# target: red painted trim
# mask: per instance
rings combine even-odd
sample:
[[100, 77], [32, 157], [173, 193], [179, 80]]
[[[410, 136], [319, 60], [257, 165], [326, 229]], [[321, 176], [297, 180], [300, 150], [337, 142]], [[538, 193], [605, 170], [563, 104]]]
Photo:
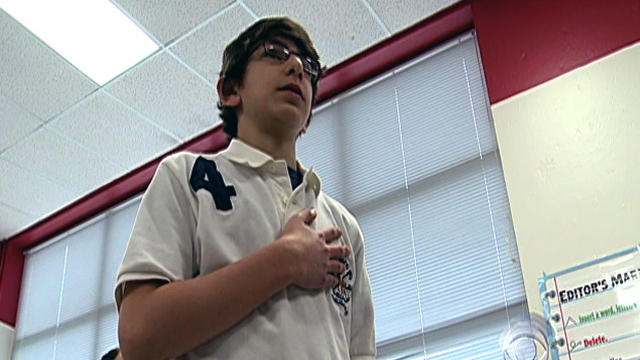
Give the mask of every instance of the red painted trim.
[[[426, 19], [359, 54], [329, 69], [319, 83], [318, 104], [369, 79], [374, 77], [438, 44], [443, 40], [470, 28], [472, 24], [471, 6], [464, 1], [431, 17]], [[8, 239], [13, 244], [21, 248], [28, 249], [81, 223], [111, 207], [120, 203], [145, 190], [152, 177], [159, 162], [168, 155], [180, 151], [205, 152], [214, 152], [226, 146], [227, 141], [220, 125], [210, 131], [176, 148], [131, 172], [103, 186], [43, 219]]]
[[7, 242], [0, 243], [0, 321], [15, 327], [21, 286], [24, 261], [24, 256], [21, 249]]
[[484, 0], [472, 0], [473, 14], [490, 100], [493, 104], [603, 57], [640, 40], [640, 0], [618, 0], [614, 1], [592, 0], [546, 0], [524, 1]]
[[216, 151], [227, 146], [227, 137], [222, 130], [222, 126], [219, 126], [177, 147], [133, 171], [101, 187], [41, 220], [30, 227], [10, 238], [9, 242], [14, 246], [25, 249], [35, 246], [63, 232], [144, 191], [150, 182], [160, 161], [165, 157], [176, 152], [187, 151], [204, 153]]
[[473, 18], [470, 4], [464, 1], [422, 21], [407, 29], [342, 62], [328, 70], [320, 81], [318, 93], [318, 104], [381, 74], [402, 63], [406, 62], [423, 53], [428, 49], [457, 34], [473, 27]]

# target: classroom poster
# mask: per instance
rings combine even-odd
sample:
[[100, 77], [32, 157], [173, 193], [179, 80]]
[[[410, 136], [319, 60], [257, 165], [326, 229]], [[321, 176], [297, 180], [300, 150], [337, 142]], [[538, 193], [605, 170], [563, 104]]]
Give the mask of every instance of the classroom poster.
[[599, 259], [549, 275], [545, 275], [539, 279], [541, 296], [549, 331], [549, 343], [553, 345], [551, 353], [553, 360], [640, 360], [640, 246]]

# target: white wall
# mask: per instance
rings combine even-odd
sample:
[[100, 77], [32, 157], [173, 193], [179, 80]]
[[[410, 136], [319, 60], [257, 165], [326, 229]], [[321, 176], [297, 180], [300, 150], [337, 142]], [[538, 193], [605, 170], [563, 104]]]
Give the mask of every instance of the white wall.
[[492, 109], [519, 249], [526, 292], [530, 310], [541, 312], [537, 281], [543, 272], [552, 273], [574, 265], [636, 245], [640, 242], [640, 108], [640, 42], [495, 105]]
[[11, 358], [12, 351], [15, 331], [14, 328], [0, 321], [0, 360], [7, 360]]

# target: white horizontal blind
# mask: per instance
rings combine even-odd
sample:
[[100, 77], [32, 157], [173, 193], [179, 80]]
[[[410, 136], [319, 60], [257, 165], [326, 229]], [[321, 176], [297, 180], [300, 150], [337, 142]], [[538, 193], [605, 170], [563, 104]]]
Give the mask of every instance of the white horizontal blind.
[[[503, 176], [498, 157], [495, 136], [489, 117], [484, 85], [473, 35], [468, 34], [333, 101], [317, 111], [312, 120], [310, 131], [301, 138], [298, 151], [303, 163], [313, 165], [323, 179], [323, 190], [340, 201], [357, 216], [365, 236], [366, 253], [376, 309], [376, 341], [383, 358], [468, 359], [496, 359], [500, 353], [499, 335], [509, 324], [509, 306], [523, 303], [524, 292]], [[473, 335], [462, 326], [442, 340], [433, 338], [441, 329], [483, 319], [493, 313]]]
[[43, 247], [32, 251], [26, 256], [23, 286], [17, 321], [17, 331], [13, 359], [27, 360], [36, 359], [95, 359], [117, 345], [117, 314], [114, 302], [113, 293], [117, 272], [131, 232], [139, 204], [139, 198], [125, 205], [110, 211], [91, 223], [62, 236]]

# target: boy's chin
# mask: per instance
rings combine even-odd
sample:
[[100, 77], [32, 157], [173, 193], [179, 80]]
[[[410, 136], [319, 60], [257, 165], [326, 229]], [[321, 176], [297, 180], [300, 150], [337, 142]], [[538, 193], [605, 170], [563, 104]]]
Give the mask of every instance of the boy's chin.
[[290, 109], [279, 109], [280, 111], [275, 112], [273, 117], [276, 121], [275, 122], [282, 125], [285, 128], [297, 127], [301, 127], [305, 122], [307, 118], [303, 112], [296, 108], [292, 108]]

